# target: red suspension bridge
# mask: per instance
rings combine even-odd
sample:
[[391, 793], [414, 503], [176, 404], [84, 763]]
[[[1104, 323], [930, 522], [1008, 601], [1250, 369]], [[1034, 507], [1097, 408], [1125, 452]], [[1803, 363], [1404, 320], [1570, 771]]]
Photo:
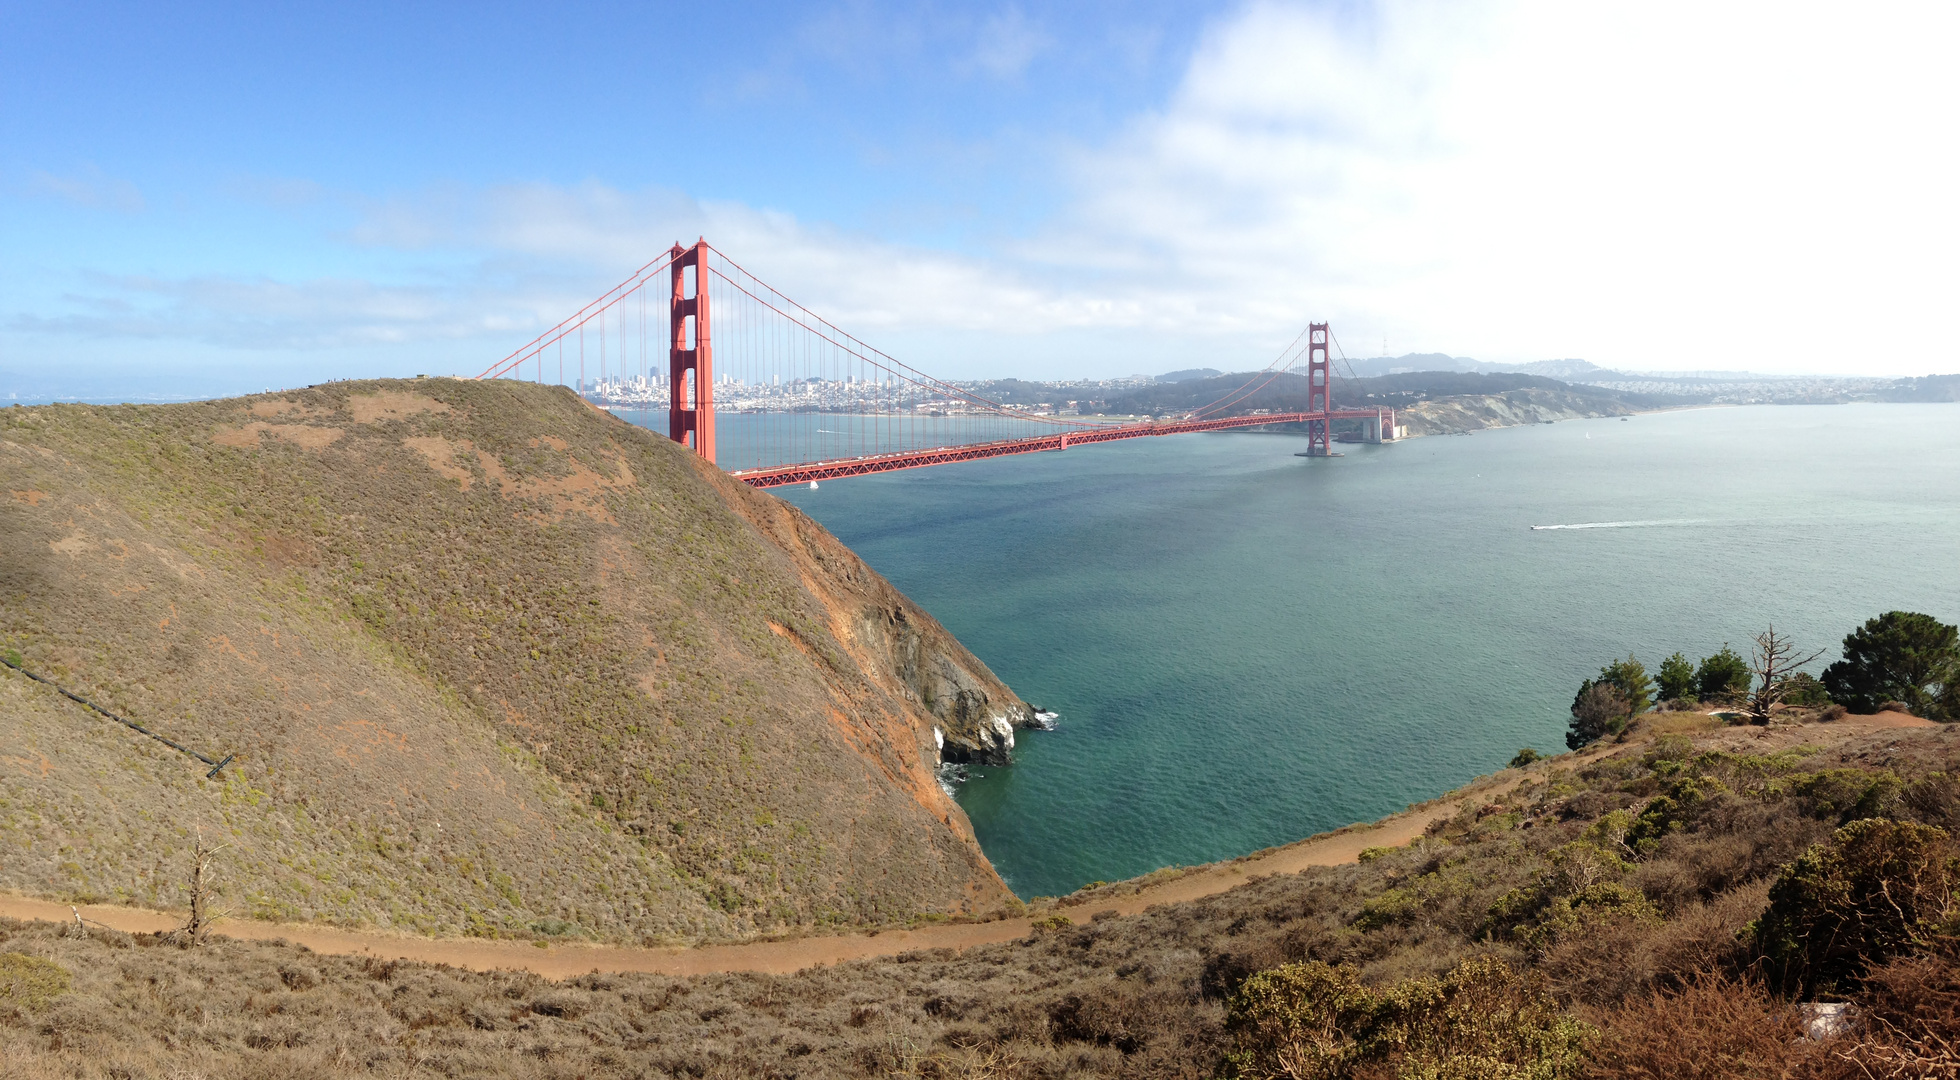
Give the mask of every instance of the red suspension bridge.
[[[780, 293], [703, 240], [688, 248], [679, 245], [479, 375], [567, 382], [612, 404], [666, 411], [668, 435], [752, 486], [763, 488], [1144, 437], [1289, 424], [1305, 425], [1308, 457], [1330, 455], [1337, 420], [1357, 420], [1362, 442], [1390, 441], [1396, 432], [1392, 408], [1335, 408], [1329, 325], [1316, 322], [1264, 370], [1212, 402], [1171, 419], [1125, 422], [1035, 412], [1010, 405], [925, 373], [874, 348]], [[1249, 399], [1304, 362], [1308, 409], [1291, 412], [1251, 410]], [[660, 327], [660, 284], [664, 276], [667, 321]], [[659, 364], [659, 340], [665, 335], [666, 365]]]

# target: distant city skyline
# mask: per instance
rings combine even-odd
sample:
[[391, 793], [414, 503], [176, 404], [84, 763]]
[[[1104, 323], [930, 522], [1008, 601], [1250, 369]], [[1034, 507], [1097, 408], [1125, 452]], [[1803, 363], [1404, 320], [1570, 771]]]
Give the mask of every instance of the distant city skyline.
[[385, 374], [475, 373], [675, 242], [703, 235], [764, 278], [882, 349], [945, 378], [1101, 379], [1203, 366], [1233, 371], [1261, 368], [1309, 321], [1331, 321], [1354, 355], [1433, 352], [1508, 365], [1579, 356], [1604, 368], [1884, 376], [1960, 371], [1946, 315], [1960, 278], [1949, 105], [1960, 98], [1960, 14], [1945, 6], [1657, 5], [1617, 8], [1544, 2], [903, 4], [867, 0], [827, 5], [459, 7], [6, 4], [0, 63], [0, 369], [15, 382], [174, 387], [199, 395]]

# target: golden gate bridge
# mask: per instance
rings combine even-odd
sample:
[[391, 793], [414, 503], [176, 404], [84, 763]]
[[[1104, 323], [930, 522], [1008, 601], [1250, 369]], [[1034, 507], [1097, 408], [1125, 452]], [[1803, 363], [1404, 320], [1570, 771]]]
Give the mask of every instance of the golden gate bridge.
[[[553, 364], [557, 383], [574, 376], [582, 396], [591, 385], [632, 388], [644, 397], [663, 395], [667, 404], [669, 436], [752, 487], [765, 488], [1131, 439], [1282, 424], [1304, 424], [1308, 456], [1330, 456], [1336, 420], [1358, 420], [1362, 442], [1390, 442], [1396, 432], [1392, 408], [1336, 408], [1328, 323], [1314, 323], [1263, 371], [1204, 406], [1161, 420], [1123, 422], [1029, 412], [923, 372], [857, 339], [753, 275], [704, 240], [673, 248], [478, 376], [546, 379]], [[1304, 361], [1308, 408], [1290, 413], [1252, 409], [1250, 399]], [[665, 275], [666, 327], [660, 327], [660, 283]], [[664, 337], [667, 353], [664, 379], [657, 358]]]

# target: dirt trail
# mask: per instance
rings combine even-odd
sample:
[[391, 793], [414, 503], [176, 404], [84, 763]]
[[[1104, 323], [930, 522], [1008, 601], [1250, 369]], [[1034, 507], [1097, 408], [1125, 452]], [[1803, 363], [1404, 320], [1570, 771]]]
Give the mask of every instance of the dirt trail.
[[[472, 970], [517, 969], [560, 980], [594, 971], [649, 972], [679, 976], [740, 971], [788, 973], [812, 966], [933, 948], [959, 949], [1014, 940], [1031, 932], [1029, 917], [982, 923], [929, 925], [915, 929], [671, 949], [568, 945], [540, 948], [530, 943], [463, 939], [433, 939], [311, 925], [240, 921], [223, 923], [218, 933], [243, 940], [287, 940], [324, 954], [370, 956], [445, 964]], [[1078, 923], [1103, 910], [1132, 915], [1155, 905], [1191, 901], [1230, 890], [1255, 878], [1353, 862], [1366, 847], [1403, 845], [1421, 834], [1431, 822], [1455, 814], [1466, 803], [1487, 800], [1512, 789], [1522, 777], [1515, 773], [1506, 779], [1477, 782], [1432, 802], [1376, 822], [1266, 850], [1235, 861], [1210, 864], [1137, 890], [1056, 909]], [[1855, 717], [1827, 726], [1767, 729], [1738, 728], [1727, 731], [1737, 742], [1775, 736], [1777, 742], [1816, 741], [1826, 731], [1839, 738], [1882, 729], [1938, 726], [1900, 713]], [[84, 919], [125, 932], [159, 932], [182, 925], [181, 915], [121, 906], [85, 905], [78, 909]], [[0, 893], [0, 916], [26, 920], [73, 921], [76, 912], [66, 904]], [[1558, 758], [1568, 766], [1582, 765], [1626, 747], [1600, 746]]]
[[[1029, 917], [982, 923], [929, 925], [915, 929], [671, 949], [566, 945], [541, 948], [526, 942], [421, 938], [303, 924], [227, 921], [216, 930], [223, 935], [246, 940], [287, 940], [326, 955], [360, 955], [438, 963], [474, 970], [519, 969], [558, 979], [596, 971], [645, 972], [679, 975], [740, 971], [786, 973], [812, 966], [923, 949], [968, 947], [1014, 940], [1030, 934]], [[1132, 915], [1154, 905], [1187, 901], [1223, 892], [1259, 877], [1355, 861], [1365, 847], [1401, 845], [1419, 836], [1432, 821], [1456, 813], [1462, 803], [1508, 791], [1517, 780], [1485, 784], [1379, 822], [1257, 853], [1238, 861], [1211, 864], [1136, 891], [1056, 909], [1078, 923], [1103, 910]], [[71, 905], [11, 895], [0, 895], [0, 916], [24, 920], [73, 921], [77, 909], [85, 920], [126, 932], [159, 932], [182, 925], [182, 915], [113, 905]]]

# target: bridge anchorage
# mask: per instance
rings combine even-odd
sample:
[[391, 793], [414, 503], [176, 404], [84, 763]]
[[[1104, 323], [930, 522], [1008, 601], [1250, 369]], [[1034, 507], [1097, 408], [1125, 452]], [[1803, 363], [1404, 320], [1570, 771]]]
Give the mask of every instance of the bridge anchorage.
[[[1146, 437], [1289, 424], [1305, 425], [1309, 457], [1331, 456], [1336, 441], [1388, 442], [1399, 435], [1392, 408], [1337, 408], [1330, 325], [1316, 322], [1265, 369], [1218, 399], [1173, 419], [1114, 421], [998, 401], [925, 373], [874, 348], [766, 284], [703, 240], [675, 247], [477, 377], [567, 382], [618, 411], [666, 409], [668, 435], [751, 486], [765, 488]], [[1252, 398], [1305, 361], [1307, 408], [1295, 412], [1251, 408]], [[668, 288], [665, 372], [658, 363], [659, 309], [648, 305], [663, 274]], [[1335, 421], [1356, 421], [1356, 431], [1336, 433]]]

